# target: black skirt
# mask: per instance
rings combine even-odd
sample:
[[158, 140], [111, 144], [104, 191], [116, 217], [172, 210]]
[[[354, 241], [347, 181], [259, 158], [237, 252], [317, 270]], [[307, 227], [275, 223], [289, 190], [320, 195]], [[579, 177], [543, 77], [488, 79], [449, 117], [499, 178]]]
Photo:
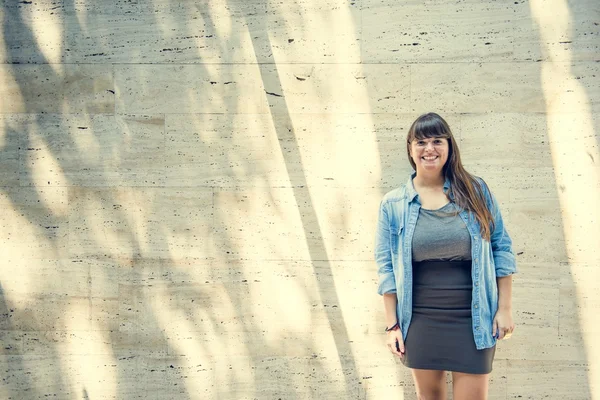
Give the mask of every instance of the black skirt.
[[473, 333], [471, 307], [472, 292], [471, 261], [468, 261], [426, 261], [413, 263], [413, 304], [412, 317], [405, 342], [405, 355], [402, 361], [408, 368], [451, 371], [475, 374], [486, 374], [491, 372], [496, 347], [480, 350], [476, 349]]

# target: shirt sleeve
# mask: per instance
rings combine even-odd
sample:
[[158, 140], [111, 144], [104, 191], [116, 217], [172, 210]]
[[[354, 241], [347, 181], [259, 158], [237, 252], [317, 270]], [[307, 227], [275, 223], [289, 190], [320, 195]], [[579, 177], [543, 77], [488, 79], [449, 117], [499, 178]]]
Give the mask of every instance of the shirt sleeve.
[[488, 205], [494, 220], [494, 229], [491, 233], [491, 239], [490, 239], [492, 250], [496, 274], [497, 278], [517, 273], [516, 260], [512, 247], [512, 241], [508, 233], [504, 224], [497, 200], [484, 182]]
[[387, 204], [382, 201], [379, 211], [375, 247], [375, 259], [378, 269], [378, 294], [381, 295], [388, 293], [396, 293], [396, 283], [392, 263], [390, 241], [389, 218], [386, 205]]

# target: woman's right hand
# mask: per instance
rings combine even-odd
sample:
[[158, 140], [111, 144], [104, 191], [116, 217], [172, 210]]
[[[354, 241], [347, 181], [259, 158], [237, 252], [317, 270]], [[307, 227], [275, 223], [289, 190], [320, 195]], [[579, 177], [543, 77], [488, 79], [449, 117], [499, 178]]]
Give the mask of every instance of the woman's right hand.
[[386, 333], [386, 343], [390, 351], [394, 354], [402, 358], [404, 357], [405, 349], [404, 343], [401, 331], [398, 327], [395, 329], [390, 331]]

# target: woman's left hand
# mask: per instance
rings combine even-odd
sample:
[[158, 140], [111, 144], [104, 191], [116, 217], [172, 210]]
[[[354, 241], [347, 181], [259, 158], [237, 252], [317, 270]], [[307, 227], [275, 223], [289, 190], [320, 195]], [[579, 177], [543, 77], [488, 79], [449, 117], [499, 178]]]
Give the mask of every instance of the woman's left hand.
[[505, 309], [499, 308], [494, 318], [493, 323], [492, 334], [500, 340], [510, 338], [515, 328], [515, 325], [513, 321], [512, 312], [510, 309]]

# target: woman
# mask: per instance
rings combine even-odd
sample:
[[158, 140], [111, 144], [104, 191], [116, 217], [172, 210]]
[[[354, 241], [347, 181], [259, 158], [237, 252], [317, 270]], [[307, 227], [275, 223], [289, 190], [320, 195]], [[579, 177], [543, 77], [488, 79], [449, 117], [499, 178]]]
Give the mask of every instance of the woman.
[[488, 385], [497, 339], [509, 339], [514, 329], [511, 306], [512, 274], [517, 271], [511, 240], [504, 226], [496, 200], [483, 180], [469, 174], [462, 165], [457, 144], [446, 121], [434, 112], [419, 117], [411, 126], [407, 139], [408, 156], [414, 170], [406, 184], [386, 194], [380, 206], [375, 255], [378, 266], [379, 284], [378, 291], [384, 300], [387, 342], [391, 352], [401, 358], [403, 363], [411, 369], [419, 399], [446, 399], [445, 371], [451, 371], [453, 376], [453, 394], [455, 399], [487, 399]]

